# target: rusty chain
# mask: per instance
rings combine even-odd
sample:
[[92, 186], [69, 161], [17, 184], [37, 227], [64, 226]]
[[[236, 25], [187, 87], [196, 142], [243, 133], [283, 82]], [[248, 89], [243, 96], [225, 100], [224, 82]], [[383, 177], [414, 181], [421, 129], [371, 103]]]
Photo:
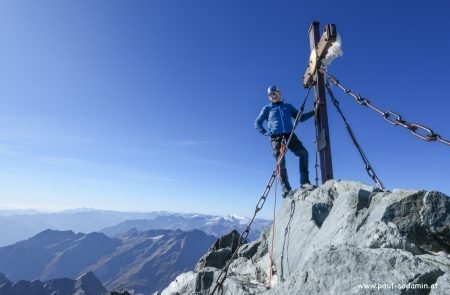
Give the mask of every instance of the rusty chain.
[[374, 106], [368, 99], [363, 97], [359, 94], [353, 93], [350, 89], [346, 88], [333, 76], [323, 69], [319, 70], [334, 84], [344, 91], [348, 95], [352, 96], [355, 100], [359, 104], [370, 108], [381, 115], [386, 121], [395, 126], [399, 125], [411, 131], [412, 134], [421, 139], [427, 141], [438, 141], [449, 146], [450, 146], [450, 141], [445, 139], [440, 135], [435, 133], [432, 129], [420, 124], [415, 123], [411, 123], [403, 119], [400, 114], [392, 111], [384, 111]]

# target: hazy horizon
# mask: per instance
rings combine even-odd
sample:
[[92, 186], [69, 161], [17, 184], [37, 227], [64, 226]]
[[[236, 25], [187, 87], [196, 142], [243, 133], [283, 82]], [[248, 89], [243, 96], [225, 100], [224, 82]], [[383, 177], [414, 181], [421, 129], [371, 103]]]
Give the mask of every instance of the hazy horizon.
[[[91, 208], [83, 207], [73, 208], [57, 209], [35, 208], [24, 208], [4, 207], [0, 207], [0, 211], [34, 211], [40, 213], [62, 213], [70, 211], [86, 212], [93, 211], [102, 211], [124, 213], [160, 213], [179, 214], [202, 215], [218, 216], [229, 217], [243, 217], [248, 218], [252, 216], [246, 215], [240, 215], [232, 212], [225, 214], [204, 213], [185, 211], [178, 211], [156, 210], [135, 210], [131, 211], [110, 209], [104, 208]], [[268, 219], [262, 217], [257, 218], [264, 219]]]
[[[254, 129], [254, 121], [268, 101], [267, 88], [273, 84], [278, 85], [285, 101], [298, 108], [306, 94], [301, 81], [310, 57], [308, 29], [312, 21], [319, 20], [322, 28], [333, 22], [342, 39], [343, 54], [327, 69], [345, 86], [367, 98], [379, 109], [397, 112], [408, 122], [425, 125], [444, 138], [450, 141], [450, 101], [446, 96], [450, 55], [437, 53], [437, 58], [430, 60], [430, 52], [450, 47], [450, 35], [441, 32], [450, 26], [450, 1], [363, 1], [329, 2], [233, 0], [227, 1], [142, 1], [96, 0], [24, 1], [6, 0], [0, 2], [0, 107], [0, 206], [54, 210], [73, 208], [98, 208], [116, 211], [165, 211], [220, 215], [233, 214], [251, 216], [275, 165], [269, 138], [261, 135]], [[407, 129], [389, 124], [381, 115], [363, 106], [334, 86], [333, 90], [354, 133], [377, 175], [387, 189], [436, 190], [450, 195], [450, 147], [440, 142], [427, 142], [416, 137]], [[374, 185], [336, 110], [327, 100], [334, 178]], [[309, 175], [311, 182], [315, 183], [315, 133], [314, 118], [299, 124], [296, 134], [309, 152]], [[300, 187], [298, 160], [290, 151], [285, 159], [292, 188]], [[274, 191], [258, 216], [272, 216]], [[313, 108], [312, 94], [304, 107], [306, 112]]]

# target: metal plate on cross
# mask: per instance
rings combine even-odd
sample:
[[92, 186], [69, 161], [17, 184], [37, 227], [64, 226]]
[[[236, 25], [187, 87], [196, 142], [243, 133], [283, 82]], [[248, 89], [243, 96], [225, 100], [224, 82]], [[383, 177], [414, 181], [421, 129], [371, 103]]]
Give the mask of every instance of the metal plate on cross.
[[308, 67], [309, 73], [311, 76], [315, 74], [317, 63], [317, 54], [316, 50], [312, 50], [310, 56], [309, 63]]
[[323, 150], [326, 146], [326, 143], [325, 132], [323, 128], [319, 133], [317, 139], [317, 150], [319, 151]]

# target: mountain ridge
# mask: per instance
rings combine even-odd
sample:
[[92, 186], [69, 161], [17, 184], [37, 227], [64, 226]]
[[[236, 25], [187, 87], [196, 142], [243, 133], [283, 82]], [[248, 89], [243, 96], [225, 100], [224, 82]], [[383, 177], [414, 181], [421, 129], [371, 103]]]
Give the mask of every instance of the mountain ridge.
[[42, 281], [56, 280], [61, 278], [74, 279], [83, 274], [91, 272], [99, 279], [106, 288], [112, 289], [124, 284], [130, 289], [147, 294], [162, 288], [175, 278], [180, 273], [193, 269], [196, 262], [201, 256], [217, 238], [198, 230], [185, 231], [177, 230], [152, 230], [141, 232], [133, 230], [123, 234], [118, 238], [111, 238], [102, 233], [76, 234], [72, 231], [46, 230], [31, 238], [6, 247], [0, 247], [0, 272], [4, 273], [8, 279], [34, 281], [38, 279]]
[[[158, 216], [153, 219], [127, 220], [114, 226], [102, 229], [100, 232], [104, 233], [109, 236], [113, 237], [119, 234], [135, 228], [140, 231], [156, 229], [168, 229], [173, 230], [177, 229], [184, 230], [198, 229], [208, 234], [218, 237], [225, 235], [234, 229], [241, 231], [244, 229], [250, 220], [250, 218], [234, 215], [222, 216], [202, 215], [196, 214], [194, 215], [180, 215]], [[264, 228], [270, 225], [271, 221], [260, 219], [254, 219], [253, 224], [252, 231], [249, 236], [249, 240], [254, 240], [258, 238]]]
[[62, 278], [44, 281], [36, 280], [31, 281], [21, 280], [14, 283], [8, 280], [4, 274], [0, 273], [0, 294], [5, 295], [20, 295], [24, 294], [43, 295], [68, 294], [76, 294], [83, 295], [81, 294], [96, 295], [103, 295], [108, 292], [105, 288], [92, 272], [88, 272], [75, 279]]
[[[179, 220], [179, 229], [188, 230], [204, 226], [206, 231], [210, 234], [214, 234], [218, 237], [230, 231], [235, 227], [238, 227], [244, 219], [237, 216], [231, 215], [235, 217], [234, 222], [222, 216], [194, 213], [181, 213], [164, 211], [142, 212], [125, 212], [106, 210], [101, 210], [86, 208], [74, 209], [51, 213], [43, 212], [28, 214], [20, 214], [28, 210], [3, 210], [0, 214], [0, 222], [3, 226], [0, 229], [0, 247], [10, 245], [29, 238], [47, 229], [87, 233], [92, 232], [100, 232], [104, 229], [111, 228], [129, 220], [151, 220], [158, 219], [152, 223], [157, 222], [160, 226], [148, 226], [144, 229], [159, 229], [164, 225], [170, 224], [169, 220], [174, 219]], [[215, 218], [221, 218], [226, 225], [222, 228], [218, 227], [210, 230], [203, 225], [208, 220], [212, 220]], [[260, 230], [271, 222], [260, 218], [256, 223], [261, 224]], [[124, 230], [120, 230], [121, 233], [132, 228], [128, 227]], [[251, 238], [255, 239], [260, 234], [256, 234]], [[177, 229], [173, 226], [166, 229]], [[190, 226], [190, 222], [198, 221]], [[112, 236], [119, 233], [117, 230]]]

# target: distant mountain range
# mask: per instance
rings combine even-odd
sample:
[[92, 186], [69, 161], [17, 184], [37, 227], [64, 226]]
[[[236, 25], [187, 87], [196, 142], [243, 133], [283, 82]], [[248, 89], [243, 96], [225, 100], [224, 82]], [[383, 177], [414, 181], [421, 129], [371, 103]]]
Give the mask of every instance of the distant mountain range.
[[[102, 233], [76, 234], [72, 231], [64, 231], [46, 230], [31, 238], [5, 247], [0, 247], [0, 272], [5, 274], [7, 278], [17, 281], [22, 280], [34, 281], [38, 279], [47, 281], [57, 278], [76, 278], [85, 273], [93, 272], [106, 288], [111, 289], [124, 284], [130, 289], [146, 294], [150, 294], [155, 290], [164, 288], [180, 273], [191, 270], [202, 255], [212, 244], [217, 239], [198, 230], [186, 232], [179, 230], [152, 230], [140, 232], [134, 229], [113, 238], [109, 237]], [[33, 281], [31, 284], [40, 284]], [[0, 285], [2, 279], [0, 275]]]
[[0, 273], [0, 294], [5, 295], [45, 295], [68, 294], [77, 294], [102, 295], [108, 292], [91, 271], [85, 274], [74, 280], [68, 279], [67, 278], [50, 280], [44, 282], [37, 280], [31, 282], [22, 280], [15, 283], [11, 282], [4, 274]]
[[[112, 237], [118, 234], [126, 232], [134, 228], [140, 231], [155, 229], [180, 229], [186, 231], [194, 229], [200, 230], [208, 234], [218, 237], [228, 234], [231, 230], [235, 229], [240, 232], [244, 230], [250, 220], [248, 218], [231, 215], [225, 217], [194, 214], [168, 214], [158, 216], [152, 219], [130, 220], [125, 221], [117, 225], [103, 229], [100, 232]], [[249, 240], [254, 240], [259, 237], [262, 230], [272, 223], [271, 222], [263, 219], [255, 219], [253, 222], [249, 237], [248, 235]]]
[[33, 210], [0, 210], [0, 224], [3, 224], [0, 228], [0, 246], [6, 246], [31, 237], [46, 229], [63, 230], [72, 230], [75, 232], [84, 232], [86, 233], [98, 231], [106, 227], [112, 226], [129, 219], [151, 219], [165, 212], [136, 213], [134, 212], [121, 212], [100, 210], [88, 209], [77, 209], [75, 210], [70, 210], [54, 213], [46, 213]]
[[[0, 246], [6, 246], [31, 237], [47, 229], [59, 230], [64, 231], [71, 230], [75, 232], [103, 232], [110, 236], [123, 233], [133, 228], [140, 230], [157, 229], [178, 229], [187, 230], [198, 229], [218, 237], [229, 232], [234, 229], [241, 231], [250, 219], [247, 218], [231, 215], [225, 217], [199, 214], [188, 214], [165, 212], [150, 212], [146, 213], [134, 212], [123, 212], [99, 210], [82, 208], [82, 209], [69, 210], [56, 213], [44, 213], [34, 210], [0, 210]], [[270, 224], [268, 220], [256, 219], [253, 224], [249, 237], [250, 241], [256, 239], [260, 234], [261, 230]]]

